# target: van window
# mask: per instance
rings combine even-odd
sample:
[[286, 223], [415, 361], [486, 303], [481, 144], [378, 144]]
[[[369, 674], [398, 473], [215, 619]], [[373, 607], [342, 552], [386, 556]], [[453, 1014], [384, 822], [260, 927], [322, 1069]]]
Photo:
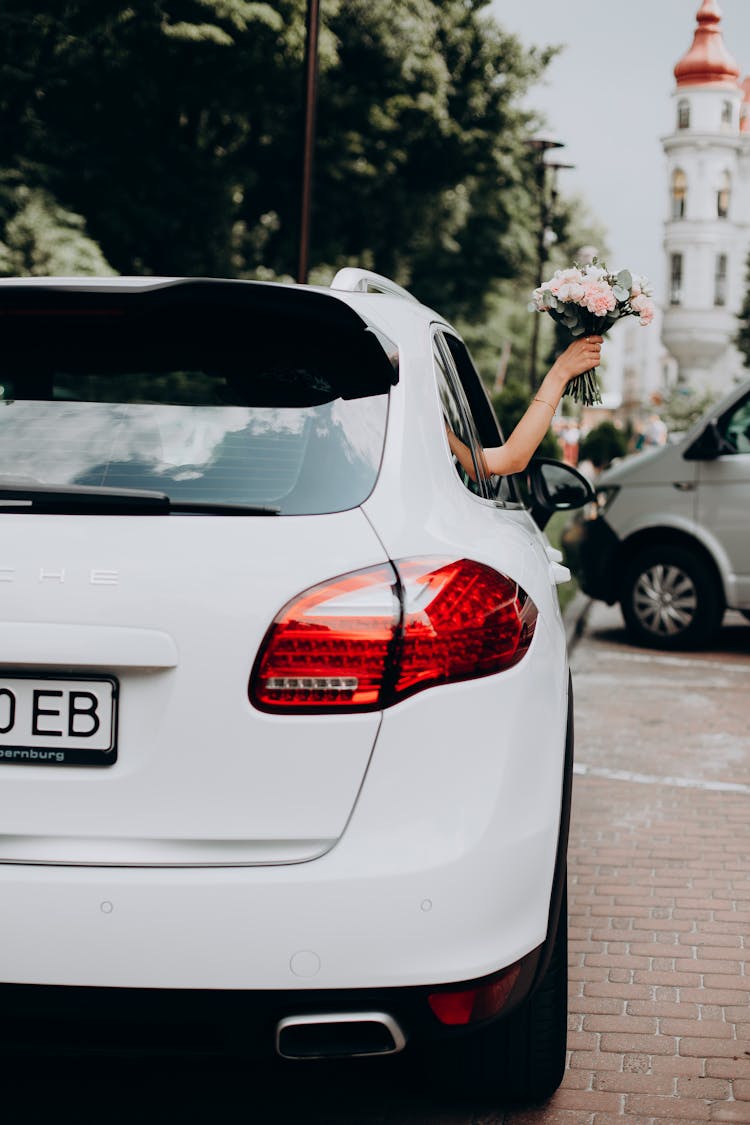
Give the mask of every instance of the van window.
[[723, 436], [733, 446], [737, 453], [744, 454], [750, 453], [750, 396], [737, 405], [729, 415], [725, 417], [722, 423]]

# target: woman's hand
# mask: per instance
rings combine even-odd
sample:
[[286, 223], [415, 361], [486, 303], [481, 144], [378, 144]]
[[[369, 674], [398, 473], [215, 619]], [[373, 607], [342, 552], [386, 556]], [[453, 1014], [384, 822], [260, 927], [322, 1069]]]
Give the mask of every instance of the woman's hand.
[[576, 377], [598, 366], [601, 360], [601, 354], [602, 336], [594, 335], [575, 339], [557, 359], [553, 366], [552, 371], [561, 376], [565, 385]]

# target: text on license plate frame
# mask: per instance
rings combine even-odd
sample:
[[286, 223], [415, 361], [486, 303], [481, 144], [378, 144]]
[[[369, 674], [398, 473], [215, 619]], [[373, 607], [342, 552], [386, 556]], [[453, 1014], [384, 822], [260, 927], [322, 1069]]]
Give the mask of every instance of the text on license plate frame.
[[111, 766], [117, 759], [117, 723], [119, 684], [114, 676], [37, 673], [14, 670], [0, 673], [0, 765]]

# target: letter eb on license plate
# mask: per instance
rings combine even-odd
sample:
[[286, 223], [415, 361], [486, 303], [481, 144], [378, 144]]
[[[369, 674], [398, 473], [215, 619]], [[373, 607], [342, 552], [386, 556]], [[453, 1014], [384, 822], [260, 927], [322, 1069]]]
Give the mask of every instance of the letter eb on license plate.
[[15, 674], [0, 676], [0, 764], [81, 765], [95, 766], [110, 765], [116, 760], [117, 681], [110, 677], [82, 679], [64, 677], [52, 678]]

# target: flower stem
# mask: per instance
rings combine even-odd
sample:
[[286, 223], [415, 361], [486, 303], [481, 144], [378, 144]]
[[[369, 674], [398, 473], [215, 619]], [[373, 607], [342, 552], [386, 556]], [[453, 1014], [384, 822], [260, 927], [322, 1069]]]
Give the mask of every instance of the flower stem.
[[594, 369], [590, 369], [569, 382], [564, 393], [572, 398], [574, 402], [583, 406], [600, 405], [602, 401], [600, 390]]

